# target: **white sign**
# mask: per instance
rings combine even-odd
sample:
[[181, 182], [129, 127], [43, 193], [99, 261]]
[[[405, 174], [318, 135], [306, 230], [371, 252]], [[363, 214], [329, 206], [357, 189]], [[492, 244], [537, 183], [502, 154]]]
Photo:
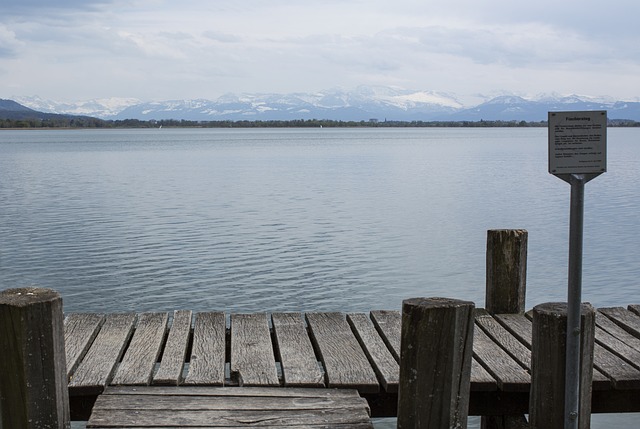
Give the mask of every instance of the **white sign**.
[[549, 149], [549, 173], [556, 175], [571, 174], [602, 173], [606, 171], [606, 140], [607, 118], [606, 111], [578, 111], [574, 112], [549, 112], [548, 121]]

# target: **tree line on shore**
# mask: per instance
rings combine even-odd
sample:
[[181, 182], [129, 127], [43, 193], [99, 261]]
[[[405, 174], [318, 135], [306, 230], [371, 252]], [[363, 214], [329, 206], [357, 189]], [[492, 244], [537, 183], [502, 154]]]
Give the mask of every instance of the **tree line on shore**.
[[[364, 127], [374, 128], [397, 127], [547, 127], [547, 121], [510, 121], [496, 120], [462, 121], [380, 121], [373, 120], [365, 121], [349, 121], [306, 119], [292, 120], [241, 120], [235, 121], [229, 120], [209, 121], [169, 120], [140, 120], [136, 119], [114, 120], [105, 120], [89, 117], [56, 117], [58, 118], [41, 119], [37, 118], [27, 119], [0, 119], [0, 129], [67, 128], [83, 128], [87, 129], [98, 128], [106, 129], [113, 128], [158, 128], [162, 127], [173, 128], [316, 128], [325, 127], [329, 128]], [[640, 122], [629, 120], [610, 120], [608, 125], [615, 127], [640, 127]]]

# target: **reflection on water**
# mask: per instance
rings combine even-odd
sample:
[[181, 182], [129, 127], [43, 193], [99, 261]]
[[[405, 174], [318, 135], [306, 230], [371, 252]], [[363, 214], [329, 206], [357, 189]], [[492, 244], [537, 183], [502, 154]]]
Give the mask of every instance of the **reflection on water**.
[[[1, 131], [0, 139], [0, 288], [35, 285], [57, 289], [63, 294], [66, 311], [168, 311], [176, 309], [242, 311], [274, 311], [399, 309], [404, 298], [419, 296], [442, 296], [467, 299], [483, 305], [486, 229], [523, 227], [529, 231], [527, 306], [545, 301], [565, 301], [569, 197], [569, 185], [548, 174], [546, 129], [457, 129], [161, 130], [30, 131]], [[610, 129], [609, 136], [608, 172], [586, 186], [583, 297], [598, 307], [640, 303], [637, 279], [640, 275], [637, 184], [640, 180], [640, 152], [636, 147], [639, 129]]]

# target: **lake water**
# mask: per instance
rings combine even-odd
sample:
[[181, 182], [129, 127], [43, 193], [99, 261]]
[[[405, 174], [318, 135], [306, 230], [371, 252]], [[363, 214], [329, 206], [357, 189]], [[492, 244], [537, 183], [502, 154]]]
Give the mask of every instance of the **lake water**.
[[[242, 311], [274, 311], [399, 309], [404, 298], [420, 296], [442, 296], [474, 300], [479, 307], [484, 305], [486, 230], [519, 227], [529, 230], [527, 308], [542, 302], [566, 300], [569, 202], [570, 186], [547, 172], [547, 132], [545, 128], [433, 129], [323, 129], [188, 129], [28, 131], [0, 131], [0, 288], [34, 285], [56, 289], [62, 293], [66, 311], [169, 311], [175, 309]], [[611, 129], [608, 134], [608, 172], [586, 184], [583, 299], [597, 306], [621, 306], [640, 302], [640, 198], [640, 129]], [[626, 416], [595, 416], [594, 427], [611, 427]]]

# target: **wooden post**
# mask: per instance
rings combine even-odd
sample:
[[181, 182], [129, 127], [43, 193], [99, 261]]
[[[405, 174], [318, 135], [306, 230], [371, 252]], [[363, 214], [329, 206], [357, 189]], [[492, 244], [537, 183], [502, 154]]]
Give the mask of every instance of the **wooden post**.
[[[532, 382], [530, 396], [530, 424], [532, 429], [555, 428], [564, 428], [565, 376], [566, 352], [567, 303], [544, 303], [533, 308], [532, 363]], [[581, 308], [581, 355], [579, 428], [586, 429], [590, 427], [592, 375], [595, 326], [595, 310], [590, 304], [584, 303]]]
[[62, 300], [57, 292], [49, 289], [29, 288], [3, 290], [0, 294], [0, 348], [2, 355], [0, 362], [0, 413], [2, 418], [0, 427], [7, 429], [62, 429], [70, 427], [70, 416], [64, 344], [64, 336]]
[[[522, 229], [504, 230], [487, 230], [486, 268], [486, 285], [485, 308], [492, 314], [523, 314], [525, 310], [526, 276], [528, 232]], [[483, 416], [481, 420], [481, 429], [511, 429], [522, 428], [526, 423], [525, 415], [505, 415], [503, 416]]]
[[474, 306], [473, 302], [441, 298], [416, 298], [403, 301], [398, 412], [398, 428], [410, 429], [441, 428], [459, 428], [463, 429], [467, 427], [474, 318]]
[[528, 231], [520, 229], [512, 230], [489, 230], [487, 237], [486, 266], [486, 309], [492, 314], [522, 314], [525, 310], [527, 251]]

